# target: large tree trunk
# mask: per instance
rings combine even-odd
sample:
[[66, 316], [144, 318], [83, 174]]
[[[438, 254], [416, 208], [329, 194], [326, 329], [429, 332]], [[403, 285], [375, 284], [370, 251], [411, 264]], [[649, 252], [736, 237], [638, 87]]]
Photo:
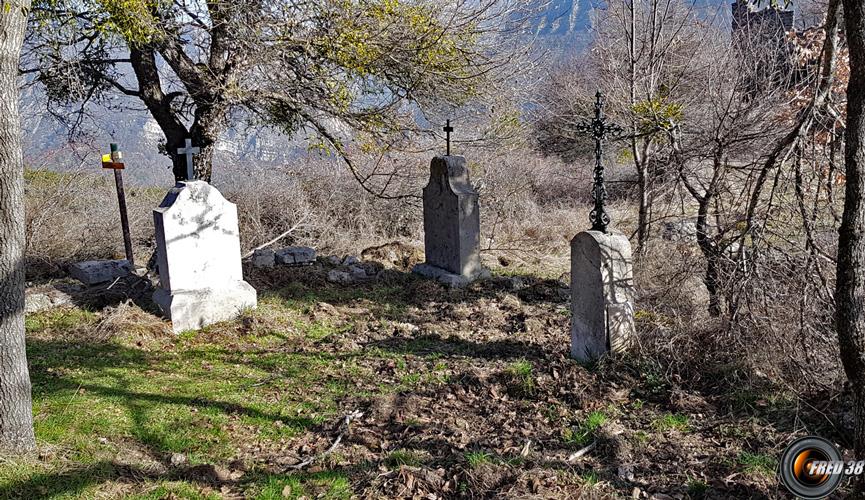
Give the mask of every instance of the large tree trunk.
[[[180, 95], [176, 92], [166, 94], [163, 90], [156, 60], [156, 50], [152, 47], [141, 46], [130, 50], [130, 59], [139, 87], [138, 94], [161, 129], [166, 138], [166, 153], [172, 161], [172, 171], [176, 181], [186, 180], [188, 175], [186, 157], [177, 153], [178, 149], [184, 147], [187, 138], [192, 141], [193, 146], [200, 148], [200, 153], [195, 155], [193, 159], [194, 172], [192, 177], [210, 182], [212, 175], [212, 160], [216, 142], [227, 127], [227, 108], [219, 102], [213, 103], [214, 97], [202, 89], [192, 93], [196, 105], [194, 122], [188, 130], [180, 117], [172, 108], [172, 100]], [[187, 87], [194, 87], [194, 83], [186, 82]]]
[[844, 210], [840, 229], [837, 266], [836, 301], [836, 322], [843, 365], [852, 387], [855, 401], [855, 457], [865, 456], [865, 190], [865, 105], [865, 4], [860, 0], [844, 0], [844, 11], [847, 41], [849, 46], [850, 74], [847, 92], [847, 120], [845, 153], [846, 171], [846, 182]]
[[35, 448], [32, 413], [31, 390], [25, 347], [24, 312], [24, 250], [25, 246], [23, 169], [20, 122], [18, 108], [18, 63], [30, 0], [19, 1], [10, 3], [0, 0], [0, 454], [25, 452]]

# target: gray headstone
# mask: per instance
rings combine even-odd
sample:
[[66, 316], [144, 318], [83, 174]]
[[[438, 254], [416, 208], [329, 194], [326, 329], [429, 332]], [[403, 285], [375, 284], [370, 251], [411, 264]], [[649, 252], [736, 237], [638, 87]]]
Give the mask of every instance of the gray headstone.
[[225, 199], [217, 189], [202, 181], [179, 182], [166, 196], [154, 214], [160, 287], [154, 292], [153, 299], [171, 320], [175, 332], [201, 328], [209, 324], [234, 318], [244, 309], [257, 307], [256, 290], [243, 280], [236, 206]]
[[571, 243], [571, 309], [572, 315], [571, 338], [571, 356], [581, 361], [593, 361], [609, 351], [617, 352], [625, 349], [635, 337], [631, 248], [628, 238], [615, 230], [605, 234], [598, 231], [584, 231], [575, 236]]
[[461, 285], [488, 274], [481, 265], [480, 254], [480, 225], [478, 195], [471, 186], [465, 158], [460, 156], [437, 156], [432, 160], [429, 182], [423, 190], [423, 203], [425, 242], [425, 263], [414, 267], [414, 272], [457, 286]]
[[107, 282], [130, 274], [134, 271], [128, 260], [121, 260], [87, 261], [72, 264], [69, 268], [70, 276], [88, 285], [92, 285]]

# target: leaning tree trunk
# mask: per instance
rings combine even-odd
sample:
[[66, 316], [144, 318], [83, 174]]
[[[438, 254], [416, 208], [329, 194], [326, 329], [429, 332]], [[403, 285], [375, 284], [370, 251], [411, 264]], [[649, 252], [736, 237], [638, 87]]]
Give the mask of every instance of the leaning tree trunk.
[[855, 423], [855, 457], [865, 457], [865, 4], [860, 0], [844, 0], [844, 12], [850, 64], [849, 81], [847, 91], [847, 116], [845, 153], [846, 173], [845, 203], [839, 235], [836, 292], [836, 319], [842, 363], [853, 388]]
[[0, 4], [0, 454], [27, 452], [35, 447], [32, 413], [31, 390], [25, 347], [24, 312], [24, 250], [25, 244], [23, 170], [20, 123], [18, 108], [18, 63], [30, 0], [17, 0], [13, 2], [2, 0]]

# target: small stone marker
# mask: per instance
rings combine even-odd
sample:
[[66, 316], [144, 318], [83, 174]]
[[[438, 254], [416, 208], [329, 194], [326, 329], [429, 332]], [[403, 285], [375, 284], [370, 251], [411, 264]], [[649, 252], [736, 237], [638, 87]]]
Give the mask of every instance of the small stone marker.
[[635, 333], [634, 324], [633, 287], [631, 247], [627, 237], [616, 231], [610, 230], [606, 233], [592, 230], [578, 233], [571, 242], [571, 309], [572, 315], [571, 338], [571, 356], [583, 362], [595, 360], [609, 351], [621, 351], [629, 345]]
[[604, 208], [606, 193], [604, 182], [603, 153], [602, 145], [608, 135], [615, 136], [622, 132], [622, 128], [607, 121], [603, 111], [604, 103], [603, 96], [599, 90], [596, 95], [595, 116], [593, 120], [578, 125], [579, 130], [592, 136], [595, 141], [595, 164], [592, 195], [595, 204], [590, 214], [592, 230], [578, 233], [571, 242], [571, 356], [583, 362], [595, 360], [609, 351], [617, 352], [625, 349], [635, 337], [633, 295], [632, 254], [629, 239], [617, 231], [608, 229], [610, 219]]
[[482, 266], [480, 259], [480, 227], [478, 193], [471, 187], [465, 158], [461, 156], [436, 156], [431, 163], [431, 172], [428, 185], [423, 189], [423, 204], [425, 239], [425, 263], [416, 265], [412, 272], [436, 279], [452, 287], [461, 287], [478, 278], [490, 275]]
[[217, 189], [202, 181], [188, 181], [179, 183], [171, 189], [154, 213], [160, 286], [153, 294], [153, 299], [171, 320], [174, 332], [197, 329], [212, 323], [235, 318], [243, 309], [257, 307], [257, 295], [255, 289], [243, 280], [236, 206], [225, 199]]
[[77, 263], [70, 266], [69, 271], [71, 277], [78, 280], [87, 285], [93, 285], [107, 282], [132, 274], [133, 270], [133, 266], [129, 261], [125, 260], [109, 260], [87, 261]]

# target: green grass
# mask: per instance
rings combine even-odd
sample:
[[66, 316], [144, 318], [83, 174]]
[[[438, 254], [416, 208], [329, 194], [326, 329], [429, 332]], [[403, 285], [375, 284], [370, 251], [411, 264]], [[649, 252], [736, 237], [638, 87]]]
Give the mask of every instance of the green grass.
[[598, 474], [594, 471], [589, 471], [581, 474], [580, 477], [581, 481], [585, 486], [590, 487], [596, 486], [600, 482], [600, 478]]
[[493, 462], [494, 458], [491, 454], [481, 451], [473, 451], [465, 454], [465, 458], [467, 462], [470, 467], [475, 468], [481, 465]]
[[[356, 379], [366, 374], [354, 357], [281, 348], [294, 342], [291, 337], [321, 339], [344, 327], [313, 322], [296, 325], [296, 332], [282, 330], [277, 336], [265, 320], [261, 328], [220, 339], [218, 328], [237, 328], [231, 324], [211, 327], [201, 332], [184, 334], [172, 339], [87, 341], [100, 319], [97, 313], [72, 308], [27, 315], [26, 323], [36, 436], [43, 459], [0, 462], [0, 498], [94, 498], [106, 484], [125, 483], [122, 496], [133, 498], [222, 498], [196, 483], [163, 475], [155, 478], [145, 464], [166, 463], [173, 452], [185, 454], [188, 464], [228, 464], [245, 442], [272, 448], [276, 454], [286, 439], [308, 432], [312, 426], [340, 418], [337, 400], [353, 393]], [[290, 497], [349, 498], [352, 494], [345, 476], [334, 474], [272, 476], [252, 471], [243, 482], [244, 493], [251, 498], [281, 498], [286, 486], [291, 486]], [[116, 460], [117, 456], [138, 457], [130, 466], [120, 466]], [[250, 316], [273, 313], [266, 304], [260, 311], [245, 313]], [[74, 337], [55, 338], [57, 333], [76, 333]], [[282, 311], [288, 325], [294, 324], [288, 311]]]
[[689, 419], [686, 415], [668, 413], [652, 421], [652, 427], [658, 432], [664, 432], [670, 430], [675, 430], [681, 432], [688, 432], [690, 429]]
[[261, 500], [275, 500], [309, 498], [336, 499], [347, 499], [352, 498], [353, 494], [347, 477], [340, 473], [330, 472], [311, 474], [302, 474], [294, 476], [270, 476], [263, 488], [254, 498]]
[[25, 328], [28, 333], [44, 332], [49, 330], [57, 332], [68, 332], [75, 329], [86, 328], [94, 325], [99, 317], [93, 312], [75, 308], [57, 308], [37, 314], [30, 314], [25, 317]]
[[532, 364], [528, 361], [524, 360], [519, 360], [510, 364], [507, 368], [506, 372], [510, 379], [510, 386], [514, 388], [519, 393], [525, 395], [529, 395], [533, 393], [535, 388], [535, 383]]
[[410, 450], [395, 450], [388, 455], [385, 461], [385, 464], [392, 468], [398, 468], [402, 466], [410, 466], [415, 467], [420, 466], [423, 462], [424, 458], [420, 453]]
[[773, 476], [777, 469], [778, 463], [776, 458], [770, 455], [747, 452], [742, 452], [739, 456], [737, 461], [740, 466], [743, 466], [746, 472], [760, 474], [769, 476]]
[[572, 447], [582, 447], [587, 445], [594, 439], [596, 431], [608, 420], [607, 416], [604, 412], [598, 411], [593, 411], [583, 420], [573, 427], [566, 428], [562, 434], [563, 441], [568, 445]]
[[705, 481], [694, 478], [688, 480], [687, 487], [688, 495], [693, 498], [698, 499], [703, 498], [709, 491], [709, 485]]

